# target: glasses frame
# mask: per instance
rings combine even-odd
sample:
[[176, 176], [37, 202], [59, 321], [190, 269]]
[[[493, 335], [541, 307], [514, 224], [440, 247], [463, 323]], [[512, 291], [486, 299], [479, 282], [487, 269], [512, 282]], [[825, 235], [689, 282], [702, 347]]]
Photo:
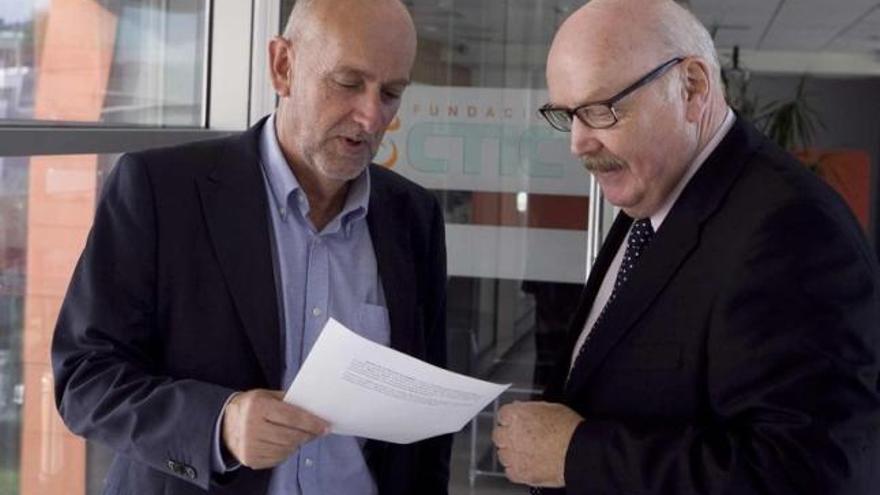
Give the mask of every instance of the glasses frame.
[[[638, 89], [661, 77], [670, 69], [685, 60], [687, 57], [677, 56], [661, 64], [627, 87], [612, 97], [601, 101], [586, 103], [572, 109], [561, 107], [555, 107], [548, 102], [539, 109], [539, 113], [554, 129], [564, 132], [571, 132], [575, 117], [586, 126], [593, 129], [606, 129], [615, 125], [620, 120], [614, 105]], [[597, 106], [606, 107], [613, 118], [611, 124], [599, 126], [589, 123], [582, 113], [584, 109]], [[557, 125], [552, 115], [564, 112], [568, 118], [568, 128]]]

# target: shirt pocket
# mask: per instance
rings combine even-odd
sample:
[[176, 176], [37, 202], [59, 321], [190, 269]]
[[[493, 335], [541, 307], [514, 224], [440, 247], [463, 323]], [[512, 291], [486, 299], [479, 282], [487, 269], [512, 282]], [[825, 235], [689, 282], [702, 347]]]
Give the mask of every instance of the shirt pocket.
[[360, 335], [372, 341], [385, 346], [388, 346], [390, 342], [390, 327], [388, 311], [385, 307], [366, 303], [362, 303], [358, 312], [358, 326], [357, 330]]

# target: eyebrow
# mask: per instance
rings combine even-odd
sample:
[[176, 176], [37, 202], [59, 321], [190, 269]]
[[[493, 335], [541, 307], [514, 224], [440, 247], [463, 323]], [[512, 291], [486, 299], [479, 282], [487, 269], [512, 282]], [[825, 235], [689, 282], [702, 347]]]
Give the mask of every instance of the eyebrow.
[[[331, 74], [350, 75], [358, 76], [367, 79], [375, 79], [370, 73], [350, 66], [342, 66], [330, 72]], [[406, 87], [410, 85], [411, 81], [409, 78], [400, 78], [385, 82], [381, 85], [384, 87], [395, 86], [401, 86]]]
[[[571, 107], [557, 107], [560, 108], [565, 108], [570, 109], [588, 105], [599, 104], [604, 103], [615, 96], [616, 94], [609, 97], [601, 98], [589, 98], [577, 101], [575, 105]], [[600, 94], [609, 90], [607, 86], [599, 88], [598, 92]], [[594, 95], [596, 92], [594, 90]]]

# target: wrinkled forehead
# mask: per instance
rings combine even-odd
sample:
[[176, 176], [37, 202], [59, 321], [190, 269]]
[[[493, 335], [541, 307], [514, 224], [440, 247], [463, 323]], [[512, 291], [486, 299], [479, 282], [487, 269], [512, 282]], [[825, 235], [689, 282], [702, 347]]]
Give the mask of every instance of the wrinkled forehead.
[[548, 56], [546, 72], [551, 101], [556, 104], [568, 106], [609, 98], [636, 80], [659, 63], [660, 50], [644, 36], [637, 33], [622, 31], [615, 26], [601, 23], [590, 23], [582, 21], [575, 24], [564, 25], [555, 37]]
[[332, 15], [323, 16], [303, 44], [300, 55], [314, 59], [321, 67], [328, 68], [343, 66], [392, 78], [408, 77], [414, 60], [416, 47], [415, 33], [407, 19], [392, 12], [385, 16], [379, 11], [360, 11], [356, 9], [349, 11], [337, 11]]
[[551, 101], [565, 106], [574, 106], [588, 102], [603, 100], [613, 96], [635, 81], [651, 68], [650, 58], [641, 54], [623, 55], [610, 51], [564, 49], [551, 52], [547, 66], [547, 80]]

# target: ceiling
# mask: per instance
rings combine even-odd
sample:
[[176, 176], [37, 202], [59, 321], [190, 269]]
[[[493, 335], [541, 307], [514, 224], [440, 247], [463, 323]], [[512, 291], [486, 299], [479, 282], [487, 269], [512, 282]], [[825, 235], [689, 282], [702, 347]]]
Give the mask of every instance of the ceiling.
[[[795, 56], [831, 52], [869, 57], [880, 64], [880, 0], [686, 0], [692, 10], [714, 34], [719, 51], [737, 46], [746, 51], [759, 52], [795, 52]], [[522, 63], [541, 63], [556, 28], [574, 9], [583, 4], [583, 0], [405, 0], [413, 15], [421, 37], [441, 42], [458, 52], [458, 63], [475, 63], [467, 56], [478, 57], [481, 64], [493, 63], [495, 56], [506, 56], [505, 63], [515, 63], [518, 57]]]
[[708, 28], [716, 31], [716, 43], [721, 47], [739, 46], [745, 49], [791, 51], [880, 52], [880, 1], [874, 0], [726, 0], [690, 0], [692, 9]]

